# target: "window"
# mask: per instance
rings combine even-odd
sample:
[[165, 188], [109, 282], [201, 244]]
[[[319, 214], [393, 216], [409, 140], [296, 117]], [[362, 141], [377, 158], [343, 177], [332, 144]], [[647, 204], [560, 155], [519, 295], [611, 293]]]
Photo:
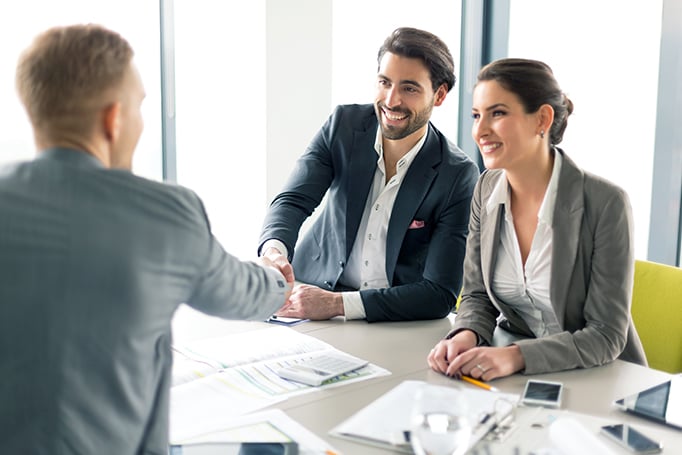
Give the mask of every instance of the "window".
[[29, 46], [33, 38], [41, 32], [53, 26], [80, 23], [97, 23], [117, 31], [128, 40], [136, 53], [135, 62], [142, 76], [147, 94], [143, 107], [145, 130], [140, 140], [134, 160], [134, 169], [137, 174], [157, 179], [161, 179], [161, 147], [159, 63], [159, 8], [156, 2], [141, 2], [133, 0], [122, 0], [114, 3], [96, 2], [85, 0], [62, 0], [58, 2], [49, 2], [37, 0], [29, 0], [12, 4], [12, 8], [6, 8], [3, 25], [0, 29], [0, 60], [6, 63], [7, 71], [0, 72], [0, 120], [3, 130], [0, 140], [0, 164], [12, 161], [30, 159], [36, 154], [30, 124], [16, 93], [14, 80], [17, 59], [22, 51]]
[[266, 143], [265, 106], [265, 4], [264, 0], [235, 3], [211, 0], [199, 0], [191, 2], [175, 1], [175, 97], [177, 156], [177, 178], [179, 183], [192, 189], [202, 198], [210, 219], [213, 232], [229, 252], [244, 259], [255, 257], [258, 236], [265, 212], [265, 149]]
[[605, 177], [625, 189], [630, 197], [635, 219], [635, 253], [638, 258], [646, 258], [647, 252], [655, 138], [662, 0], [653, 0], [645, 5], [635, 0], [617, 0], [561, 2], [548, 2], [540, 0], [512, 0], [510, 12], [509, 56], [539, 59], [549, 64], [563, 89], [575, 105], [561, 146], [574, 161], [586, 170]]

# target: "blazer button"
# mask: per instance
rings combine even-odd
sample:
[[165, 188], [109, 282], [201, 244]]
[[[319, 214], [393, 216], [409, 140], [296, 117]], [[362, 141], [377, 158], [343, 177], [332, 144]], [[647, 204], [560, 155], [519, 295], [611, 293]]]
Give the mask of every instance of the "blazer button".
[[327, 287], [331, 289], [332, 288], [331, 284], [332, 283], [328, 281], [324, 281], [324, 283]]
[[339, 265], [340, 267], [344, 267], [344, 263], [343, 261], [339, 261]]

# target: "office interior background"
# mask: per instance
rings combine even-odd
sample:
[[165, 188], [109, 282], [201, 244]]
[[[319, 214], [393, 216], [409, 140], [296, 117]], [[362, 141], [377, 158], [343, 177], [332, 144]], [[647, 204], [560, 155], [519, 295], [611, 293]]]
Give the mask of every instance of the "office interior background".
[[132, 43], [148, 95], [143, 108], [145, 128], [134, 159], [134, 173], [154, 179], [174, 181], [195, 190], [204, 201], [215, 235], [230, 253], [247, 260], [255, 256], [259, 231], [268, 204], [283, 185], [295, 161], [337, 104], [373, 102], [377, 52], [384, 38], [396, 27], [411, 26], [429, 30], [445, 40], [455, 58], [458, 81], [442, 106], [434, 109], [433, 123], [475, 159], [478, 153], [470, 137], [470, 95], [476, 72], [485, 61], [507, 56], [533, 58], [547, 62], [576, 107], [561, 146], [582, 168], [605, 177], [623, 187], [630, 196], [635, 219], [635, 257], [680, 266], [682, 221], [682, 119], [682, 49], [682, 3], [678, 0], [420, 0], [257, 0], [226, 2], [219, 0], [120, 0], [114, 3], [97, 0], [24, 0], [0, 17], [0, 165], [36, 155], [30, 126], [13, 88], [16, 59], [37, 33], [51, 26], [95, 22], [118, 31]]

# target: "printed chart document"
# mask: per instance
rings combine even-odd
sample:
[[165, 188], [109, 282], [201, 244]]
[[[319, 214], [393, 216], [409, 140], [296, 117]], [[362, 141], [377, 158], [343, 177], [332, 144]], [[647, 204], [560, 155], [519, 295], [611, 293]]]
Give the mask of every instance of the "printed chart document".
[[326, 352], [341, 352], [332, 346], [311, 336], [300, 333], [288, 327], [274, 326], [223, 337], [204, 339], [174, 348], [173, 383], [171, 390], [170, 423], [171, 440], [180, 440], [213, 429], [219, 428], [228, 420], [275, 404], [287, 398], [317, 390], [390, 374], [389, 371], [372, 364], [330, 380], [317, 387], [310, 386], [281, 378], [276, 373], [280, 368], [294, 364], [306, 358]]
[[[426, 382], [409, 380], [403, 382], [365, 407], [330, 431], [331, 435], [386, 448], [386, 447], [407, 453], [412, 453], [409, 443], [404, 437], [404, 432], [410, 430], [410, 423], [411, 405], [414, 401], [418, 388]], [[520, 395], [494, 392], [466, 387], [462, 389], [466, 393], [472, 415], [477, 422], [482, 416], [494, 412], [500, 399], [515, 407]], [[472, 446], [483, 437], [490, 427], [475, 429]]]

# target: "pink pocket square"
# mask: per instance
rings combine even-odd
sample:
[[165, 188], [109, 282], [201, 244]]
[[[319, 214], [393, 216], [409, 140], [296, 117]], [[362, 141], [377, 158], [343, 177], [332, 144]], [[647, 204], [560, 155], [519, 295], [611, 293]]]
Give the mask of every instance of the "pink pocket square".
[[409, 229], [419, 229], [424, 227], [425, 225], [424, 221], [422, 220], [416, 220], [416, 219], [412, 221], [408, 228]]

